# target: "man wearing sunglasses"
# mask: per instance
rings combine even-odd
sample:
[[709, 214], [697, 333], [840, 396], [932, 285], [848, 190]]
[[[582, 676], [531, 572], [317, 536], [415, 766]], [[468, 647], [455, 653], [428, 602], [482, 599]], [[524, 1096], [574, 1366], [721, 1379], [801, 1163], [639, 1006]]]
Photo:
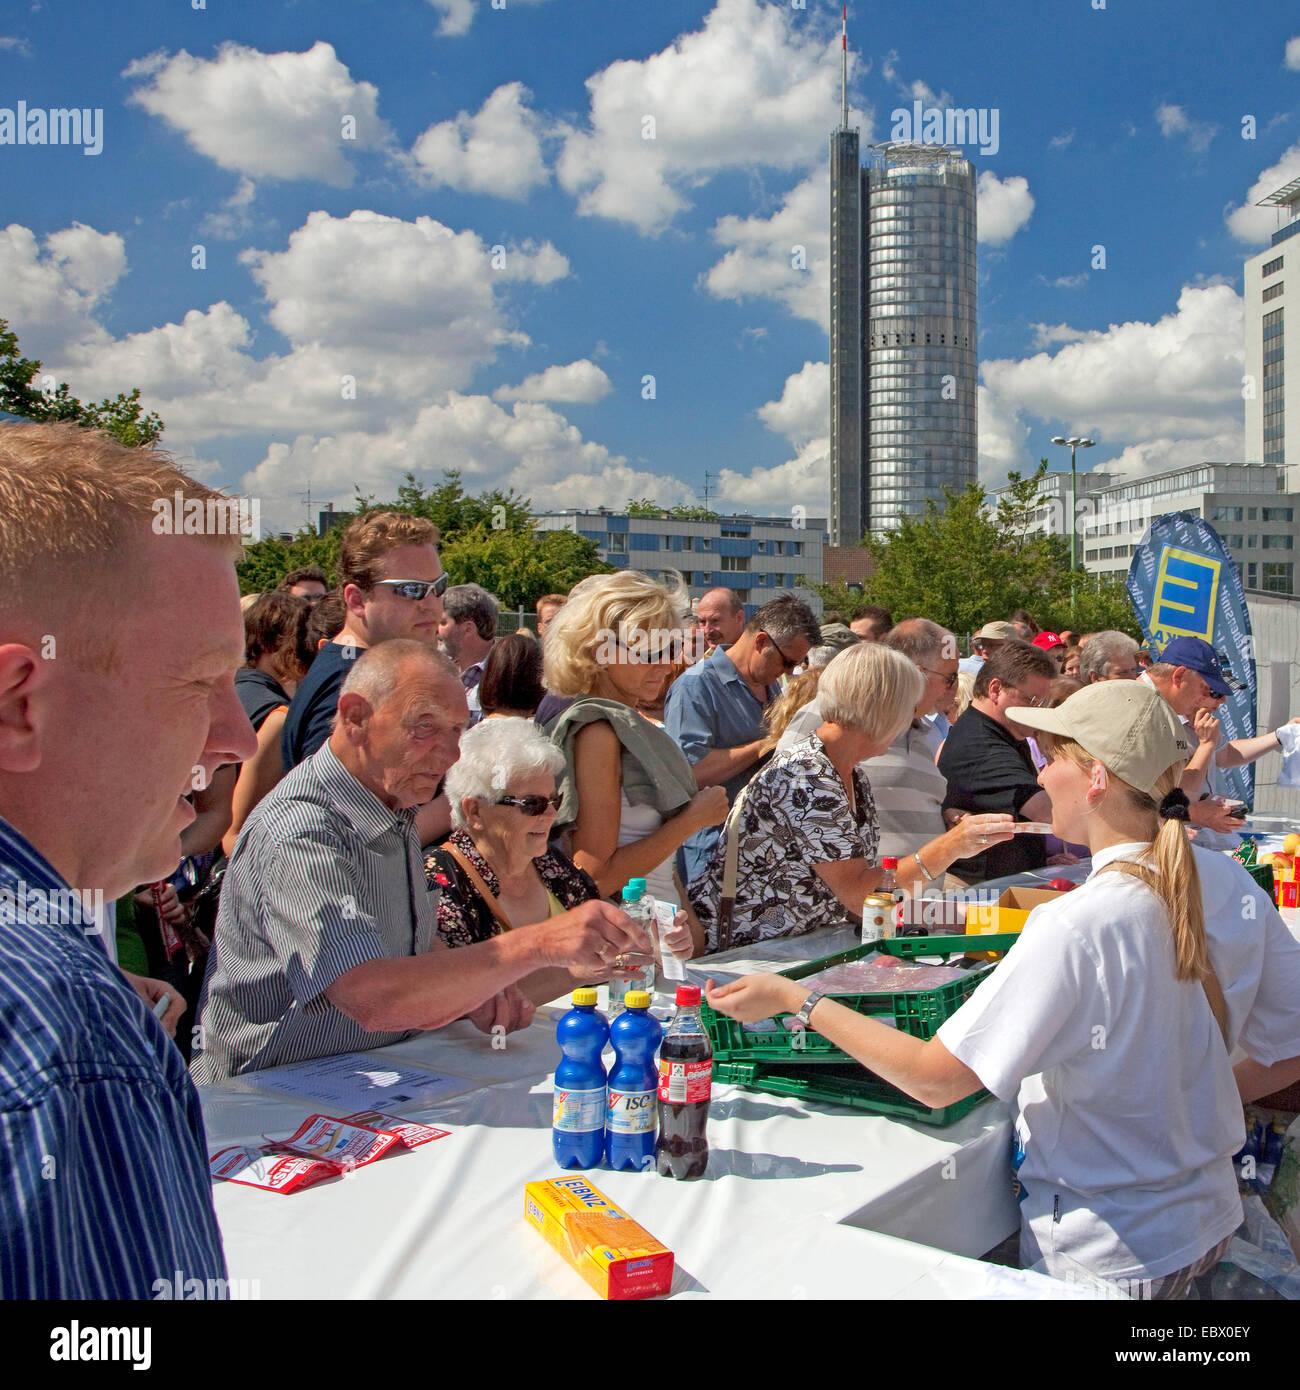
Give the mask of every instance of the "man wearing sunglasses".
[[[665, 727], [691, 762], [700, 788], [722, 784], [730, 804], [757, 771], [765, 733], [763, 717], [768, 704], [780, 694], [780, 676], [790, 675], [822, 637], [815, 617], [806, 604], [787, 594], [764, 605], [729, 648], [715, 647], [710, 656], [687, 669], [670, 687], [665, 702]], [[706, 871], [721, 828], [713, 825], [692, 835], [680, 850], [679, 869], [684, 884]]]
[[437, 552], [438, 530], [428, 519], [392, 512], [371, 512], [353, 521], [342, 538], [337, 565], [340, 593], [346, 608], [345, 626], [318, 653], [288, 708], [282, 735], [282, 753], [286, 772], [316, 751], [329, 738], [343, 681], [360, 652], [387, 639], [408, 638], [433, 646], [437, 640], [447, 582]]

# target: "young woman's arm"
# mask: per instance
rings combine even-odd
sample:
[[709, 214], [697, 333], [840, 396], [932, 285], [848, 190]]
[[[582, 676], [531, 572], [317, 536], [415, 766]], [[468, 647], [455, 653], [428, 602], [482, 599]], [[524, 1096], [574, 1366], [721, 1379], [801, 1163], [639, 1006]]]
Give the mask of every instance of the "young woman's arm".
[[[829, 998], [817, 1002], [810, 1016], [810, 1025], [868, 1069], [929, 1107], [940, 1108], [954, 1103], [983, 1088], [978, 1076], [949, 1052], [937, 1038], [925, 1042], [857, 1013]], [[796, 1013], [811, 991], [797, 981], [774, 975], [743, 976], [718, 988], [709, 980], [706, 997], [713, 1008], [743, 1022], [755, 1022], [783, 1012]]]
[[222, 847], [227, 856], [232, 852], [240, 830], [255, 806], [278, 782], [284, 773], [280, 740], [288, 707], [280, 706], [267, 715], [257, 734], [257, 752], [241, 766], [233, 793], [231, 822], [222, 840]]
[[650, 834], [621, 848], [617, 847], [621, 814], [621, 742], [609, 724], [600, 720], [584, 726], [574, 738], [574, 769], [579, 808], [572, 836], [573, 861], [593, 878], [603, 896], [618, 892], [634, 876], [644, 876], [669, 857], [697, 830], [726, 818], [726, 796], [720, 787], [702, 790], [689, 804]]

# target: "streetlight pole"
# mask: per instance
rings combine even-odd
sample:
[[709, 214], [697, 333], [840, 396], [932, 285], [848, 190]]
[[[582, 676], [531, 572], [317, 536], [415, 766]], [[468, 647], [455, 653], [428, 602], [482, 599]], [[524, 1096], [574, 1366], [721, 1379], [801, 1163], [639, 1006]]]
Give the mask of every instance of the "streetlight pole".
[[1071, 577], [1070, 606], [1071, 619], [1074, 619], [1076, 604], [1077, 534], [1077, 487], [1076, 450], [1081, 447], [1093, 447], [1096, 441], [1081, 437], [1064, 437], [1058, 436], [1052, 438], [1051, 442], [1056, 445], [1071, 447], [1071, 506], [1070, 551]]

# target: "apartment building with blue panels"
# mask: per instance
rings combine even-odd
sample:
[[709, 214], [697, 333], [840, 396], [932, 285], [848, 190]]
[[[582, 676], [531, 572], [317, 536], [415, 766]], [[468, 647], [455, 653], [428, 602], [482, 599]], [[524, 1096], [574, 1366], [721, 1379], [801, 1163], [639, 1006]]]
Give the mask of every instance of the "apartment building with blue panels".
[[632, 516], [601, 509], [588, 511], [574, 509], [533, 515], [538, 530], [571, 530], [594, 541], [606, 563], [656, 574], [668, 569], [679, 572], [693, 599], [718, 586], [735, 590], [750, 617], [768, 600], [784, 593], [794, 593], [820, 615], [823, 606], [814, 588], [823, 581], [823, 549], [826, 543], [825, 518], [808, 518], [802, 526], [790, 517], [720, 516], [712, 519], [684, 520], [668, 516]]

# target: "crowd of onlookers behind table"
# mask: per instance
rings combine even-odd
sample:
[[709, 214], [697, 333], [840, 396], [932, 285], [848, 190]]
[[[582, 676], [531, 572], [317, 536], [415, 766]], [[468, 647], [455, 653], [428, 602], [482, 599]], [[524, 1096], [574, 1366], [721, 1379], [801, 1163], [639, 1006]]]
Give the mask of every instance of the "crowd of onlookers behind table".
[[[207, 1083], [282, 1064], [387, 1044], [465, 1018], [484, 1032], [527, 1026], [537, 1005], [648, 956], [656, 947], [615, 904], [632, 877], [680, 911], [659, 947], [685, 958], [855, 918], [892, 855], [902, 887], [917, 892], [1077, 861], [1083, 847], [1010, 827], [1053, 820], [1039, 749], [1014, 710], [1055, 707], [1093, 683], [1135, 679], [1151, 684], [1186, 728], [1194, 751], [1180, 782], [1201, 841], [1235, 832], [1214, 775], [1277, 750], [1285, 733], [1225, 741], [1215, 712], [1234, 684], [1217, 651], [1192, 638], [1151, 654], [1123, 632], [1041, 632], [1026, 611], [985, 623], [961, 658], [959, 637], [921, 614], [895, 620], [874, 605], [846, 621], [785, 594], [748, 613], [733, 590], [716, 588], [691, 605], [683, 588], [631, 570], [593, 576], [536, 602], [536, 626], [498, 637], [499, 603], [477, 583], [448, 584], [432, 522], [406, 513], [366, 511], [342, 535], [334, 581], [314, 566], [287, 573], [274, 591], [237, 598], [234, 537], [152, 528], [150, 499], [214, 496], [156, 451], [129, 450], [69, 426], [8, 426], [0, 436], [0, 559], [7, 594], [0, 654], [0, 884], [18, 908], [0, 921], [0, 1118], [3, 1149], [24, 1214], [0, 1244], [0, 1291], [139, 1295], [142, 1269], [220, 1269], [196, 1098], [183, 1073]], [[106, 899], [89, 926], [67, 911], [31, 907], [70, 888]], [[146, 1217], [104, 1175], [117, 1170], [156, 1173]], [[148, 974], [119, 971], [115, 941], [133, 931], [146, 946]], [[59, 1179], [39, 1176], [53, 1154]]]

